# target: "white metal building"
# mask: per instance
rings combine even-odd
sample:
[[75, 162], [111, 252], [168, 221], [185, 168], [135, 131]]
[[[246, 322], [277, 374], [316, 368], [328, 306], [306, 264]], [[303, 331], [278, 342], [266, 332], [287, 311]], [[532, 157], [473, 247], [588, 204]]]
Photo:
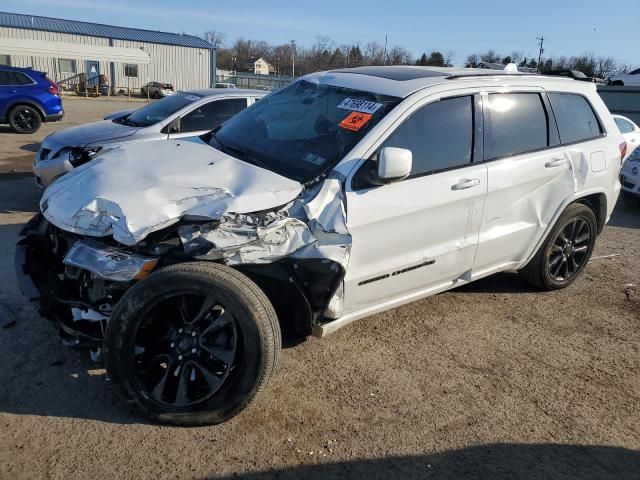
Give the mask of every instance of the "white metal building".
[[[138, 89], [150, 81], [171, 83], [179, 90], [211, 87], [215, 82], [216, 51], [213, 45], [198, 37], [189, 35], [154, 31], [36, 16], [0, 12], [0, 64], [22, 67], [29, 67], [47, 72], [52, 81], [60, 82], [81, 73], [87, 73], [88, 78], [106, 74], [109, 85], [116, 89], [127, 88]], [[144, 63], [125, 63], [116, 51], [127, 52], [123, 49], [141, 49], [148, 57]], [[70, 51], [69, 58], [56, 58], [31, 45], [37, 45], [43, 41], [55, 44], [59, 51]], [[105, 57], [105, 49], [92, 47], [115, 47], [113, 59]], [[5, 47], [6, 51], [2, 51], [2, 45], [20, 45], [20, 50]], [[72, 44], [74, 48], [65, 49], [66, 44]], [[95, 59], [91, 57], [92, 51], [96, 52]]]

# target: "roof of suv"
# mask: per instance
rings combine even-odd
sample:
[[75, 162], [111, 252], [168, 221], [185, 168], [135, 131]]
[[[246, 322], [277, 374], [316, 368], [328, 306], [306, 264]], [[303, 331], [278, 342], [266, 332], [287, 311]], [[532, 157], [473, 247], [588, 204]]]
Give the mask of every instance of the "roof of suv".
[[44, 73], [44, 72], [30, 68], [17, 67], [6, 65], [0, 65], [0, 69], [11, 71], [27, 73]]
[[445, 67], [400, 66], [364, 66], [316, 73], [306, 76], [306, 80], [360, 90], [364, 90], [397, 97], [404, 98], [418, 90], [457, 79], [483, 78], [487, 80], [491, 77], [495, 80], [506, 79], [510, 81], [535, 78], [535, 83], [554, 81], [572, 82], [572, 79], [560, 77], [546, 77], [541, 75], [525, 72], [510, 72], [486, 69]]

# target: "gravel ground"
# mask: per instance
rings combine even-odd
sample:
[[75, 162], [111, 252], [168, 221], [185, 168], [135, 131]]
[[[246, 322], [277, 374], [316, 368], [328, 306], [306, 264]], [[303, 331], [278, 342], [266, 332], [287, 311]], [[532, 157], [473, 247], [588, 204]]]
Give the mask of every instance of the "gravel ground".
[[85, 354], [62, 347], [53, 330], [18, 293], [13, 271], [13, 248], [20, 226], [36, 211], [40, 193], [27, 173], [38, 141], [51, 131], [94, 119], [132, 104], [114, 101], [68, 100], [65, 122], [45, 125], [37, 135], [21, 136], [0, 131], [0, 258], [0, 301], [15, 314], [16, 322], [0, 327], [0, 478], [20, 478], [332, 478], [640, 478], [640, 210], [619, 206], [599, 240], [594, 256], [581, 278], [567, 290], [543, 294], [526, 287], [514, 274], [501, 274], [355, 323], [324, 339], [312, 338], [283, 352], [279, 366], [267, 389], [247, 411], [224, 425], [190, 429], [152, 425], [129, 414], [111, 392], [102, 368], [90, 362]]

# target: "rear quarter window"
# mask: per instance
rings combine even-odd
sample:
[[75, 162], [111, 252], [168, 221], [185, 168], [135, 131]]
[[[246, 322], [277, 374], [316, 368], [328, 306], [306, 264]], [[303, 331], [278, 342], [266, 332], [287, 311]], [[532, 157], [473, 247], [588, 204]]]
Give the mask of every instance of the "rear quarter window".
[[592, 107], [586, 98], [578, 94], [562, 93], [549, 93], [548, 96], [551, 103], [558, 127], [561, 141], [564, 144], [573, 143], [599, 137], [603, 134], [603, 129]]

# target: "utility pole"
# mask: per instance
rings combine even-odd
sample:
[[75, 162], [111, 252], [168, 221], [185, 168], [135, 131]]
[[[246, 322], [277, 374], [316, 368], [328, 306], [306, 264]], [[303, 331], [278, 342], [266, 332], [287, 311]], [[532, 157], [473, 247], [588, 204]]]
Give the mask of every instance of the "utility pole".
[[539, 73], [540, 69], [540, 64], [542, 56], [544, 52], [543, 44], [544, 42], [544, 36], [542, 35], [542, 36], [537, 38], [539, 46], [539, 55], [537, 64], [536, 69], [536, 73]]
[[388, 38], [388, 34], [385, 34], [385, 42], [384, 51], [383, 64], [386, 65], [387, 59], [387, 52]]
[[290, 43], [291, 43], [292, 53], [292, 77], [295, 78], [295, 54], [296, 42], [295, 40], [291, 40]]

